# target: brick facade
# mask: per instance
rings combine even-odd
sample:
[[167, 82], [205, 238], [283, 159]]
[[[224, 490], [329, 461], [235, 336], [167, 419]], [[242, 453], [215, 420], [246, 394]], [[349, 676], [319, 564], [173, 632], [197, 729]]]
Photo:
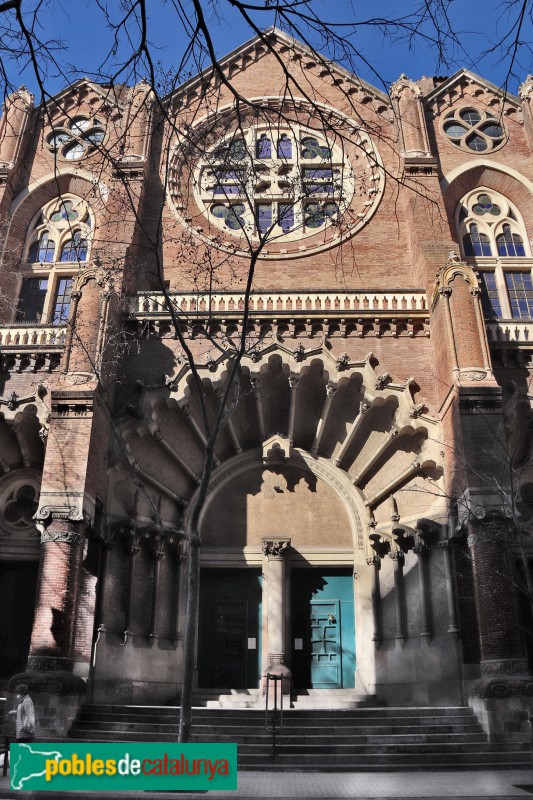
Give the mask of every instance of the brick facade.
[[[484, 681], [491, 670], [506, 680], [509, 662], [525, 664], [513, 573], [519, 535], [529, 555], [529, 464], [515, 465], [505, 445], [519, 437], [508, 409], [529, 393], [532, 324], [527, 311], [513, 319], [488, 318], [479, 270], [498, 276], [500, 293], [512, 272], [531, 276], [533, 237], [531, 84], [526, 81], [517, 99], [463, 69], [449, 79], [397, 80], [388, 96], [337, 67], [325, 65], [283, 34], [273, 34], [271, 52], [255, 39], [221, 62], [237, 91], [252, 101], [239, 121], [227, 86], [200, 75], [157, 104], [147, 84], [113, 89], [82, 81], [62, 91], [46, 116], [24, 89], [6, 100], [0, 144], [0, 216], [4, 223], [0, 346], [0, 387], [4, 404], [0, 428], [0, 500], [10, 512], [0, 518], [0, 559], [41, 561], [27, 672], [62, 676], [71, 698], [89, 690], [104, 702], [176, 703], [180, 692], [186, 600], [187, 545], [183, 538], [203, 468], [206, 425], [183, 349], [191, 350], [203, 388], [208, 424], [213, 424], [231, 366], [230, 350], [243, 334], [243, 289], [254, 262], [244, 355], [236, 379], [231, 415], [217, 442], [212, 483], [200, 521], [203, 570], [262, 568], [267, 582], [269, 566], [261, 542], [275, 535], [292, 543], [285, 570], [281, 646], [270, 600], [262, 612], [262, 653], [265, 661], [270, 639], [287, 652], [275, 654], [291, 672], [290, 570], [351, 568], [357, 577], [354, 595], [357, 669], [345, 685], [393, 704], [465, 703], [473, 680]], [[462, 240], [460, 202], [477, 188], [503, 196], [521, 216], [513, 220], [524, 256], [492, 255], [469, 256]], [[302, 218], [262, 243], [259, 231], [231, 226], [231, 214], [248, 214], [246, 192], [230, 184], [248, 171], [248, 192], [273, 215], [289, 195]], [[50, 121], [63, 130], [79, 118], [106, 130], [102, 146], [96, 146], [77, 161], [52, 145]], [[448, 136], [450, 114], [471, 109], [486, 114], [498, 142], [483, 153]], [[22, 502], [27, 470], [42, 476], [38, 501], [20, 526], [18, 552], [1, 549]], [[47, 225], [39, 211], [57, 197], [55, 216], [62, 237], [53, 256], [29, 262], [30, 249]], [[87, 252], [70, 263], [60, 249], [80, 223], [65, 203], [86, 203]], [[473, 541], [472, 526], [496, 513], [513, 522], [504, 543]], [[247, 136], [248, 155], [229, 170], [212, 165], [222, 144]], [[20, 319], [32, 277], [48, 282], [38, 319]], [[70, 286], [69, 320], [41, 317], [44, 308], [57, 309], [60, 279]], [[445, 544], [470, 526], [471, 548], [451, 559]], [[322, 146], [322, 159], [339, 157], [337, 184], [324, 189], [329, 168], [311, 163]], [[293, 139], [289, 165], [274, 153], [280, 130]], [[272, 156], [259, 158], [255, 131], [271, 136]], [[56, 730], [63, 729], [78, 701], [71, 701]], [[228, 182], [227, 194], [207, 186], [210, 179]], [[509, 486], [509, 468], [520, 467], [519, 483]], [[175, 303], [174, 323], [164, 293]], [[527, 404], [523, 436], [530, 436]]]

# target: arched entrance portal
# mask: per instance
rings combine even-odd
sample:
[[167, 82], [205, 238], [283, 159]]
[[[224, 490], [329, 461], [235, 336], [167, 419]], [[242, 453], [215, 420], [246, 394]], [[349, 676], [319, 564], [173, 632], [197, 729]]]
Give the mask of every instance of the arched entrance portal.
[[262, 676], [274, 664], [283, 664], [292, 673], [295, 689], [355, 687], [354, 542], [361, 527], [357, 493], [340, 471], [324, 461], [292, 447], [286, 438], [274, 435], [261, 449], [234, 459], [217, 472], [202, 521], [203, 559], [199, 629], [198, 669], [199, 687], [258, 688]]

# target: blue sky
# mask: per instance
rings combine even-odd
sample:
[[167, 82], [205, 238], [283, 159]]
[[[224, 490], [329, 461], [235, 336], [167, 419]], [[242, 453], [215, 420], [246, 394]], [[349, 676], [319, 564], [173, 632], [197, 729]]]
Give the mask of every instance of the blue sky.
[[[447, 65], [439, 64], [435, 45], [428, 39], [420, 38], [410, 45], [395, 28], [391, 37], [386, 37], [373, 25], [361, 24], [350, 37], [350, 42], [359, 54], [351, 64], [362, 78], [383, 88], [404, 72], [416, 79], [423, 75], [450, 74], [461, 66], [467, 66], [498, 85], [505, 81], [510, 62], [494, 45], [510, 28], [519, 5], [518, 0], [506, 11], [501, 0], [487, 0], [482, 6], [469, 0], [450, 0], [449, 11], [452, 27], [459, 36], [460, 45], [450, 45]], [[64, 49], [56, 52], [58, 68], [50, 68], [46, 81], [47, 92], [54, 93], [79, 76], [97, 74], [113, 42], [113, 32], [107, 27], [95, 0], [79, 0], [69, 5], [64, 0], [50, 0], [39, 17], [39, 32], [43, 41], [55, 37], [64, 45]], [[188, 36], [176, 13], [173, 0], [147, 0], [149, 40], [153, 57], [163, 72], [171, 73], [180, 62], [188, 42]], [[409, 17], [423, 1], [416, 0], [312, 0], [311, 7], [321, 19], [338, 23], [356, 22], [365, 23], [377, 16], [387, 18]], [[253, 31], [226, 0], [202, 0], [217, 55], [222, 56], [253, 36]], [[533, 40], [531, 21], [527, 16], [520, 34], [527, 44], [518, 51], [514, 66], [515, 76], [510, 79], [508, 89], [516, 93], [519, 83], [533, 68], [528, 44]], [[17, 87], [22, 81], [39, 96], [37, 82], [31, 69], [21, 69], [20, 65], [8, 64], [9, 80]], [[268, 27], [274, 20], [273, 11], [264, 12], [265, 0], [249, 0], [263, 9], [255, 12], [254, 19], [260, 28]], [[109, 61], [104, 70], [106, 75], [115, 74], [115, 64], [130, 56], [130, 45], [122, 39], [115, 60]], [[331, 56], [315, 34], [302, 30], [319, 50]], [[117, 20], [121, 12], [119, 0], [108, 0], [108, 8]], [[193, 18], [190, 0], [182, 0], [188, 21]], [[420, 27], [421, 33], [432, 38], [433, 30], [428, 25]], [[122, 81], [131, 82], [131, 75], [122, 73]], [[29, 9], [38, 0], [27, 0], [25, 7]], [[134, 25], [130, 30], [135, 35], [138, 31]]]

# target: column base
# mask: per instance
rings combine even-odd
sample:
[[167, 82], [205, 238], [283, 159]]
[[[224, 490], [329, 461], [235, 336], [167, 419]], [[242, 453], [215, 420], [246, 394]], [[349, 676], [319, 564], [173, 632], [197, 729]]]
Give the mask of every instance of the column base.
[[261, 685], [262, 695], [266, 695], [267, 674], [279, 676], [283, 677], [283, 695], [291, 695], [291, 684], [292, 674], [290, 668], [282, 662], [281, 657], [275, 656], [271, 656], [262, 671]]
[[469, 694], [469, 704], [475, 712], [484, 731], [491, 742], [529, 742], [531, 737], [528, 719], [533, 710], [533, 676], [521, 674], [501, 674], [492, 677], [484, 676], [471, 684]]
[[8, 685], [6, 707], [6, 715], [4, 719], [3, 732], [5, 736], [12, 736], [14, 731], [12, 723], [12, 717], [6, 716], [9, 710], [16, 708], [15, 688], [23, 682], [28, 686], [29, 694], [33, 702], [35, 711], [35, 735], [37, 739], [42, 740], [65, 737], [77, 713], [86, 692], [86, 685], [84, 681], [67, 670], [57, 669], [46, 671], [40, 671], [28, 669], [26, 672], [15, 675], [10, 680]]

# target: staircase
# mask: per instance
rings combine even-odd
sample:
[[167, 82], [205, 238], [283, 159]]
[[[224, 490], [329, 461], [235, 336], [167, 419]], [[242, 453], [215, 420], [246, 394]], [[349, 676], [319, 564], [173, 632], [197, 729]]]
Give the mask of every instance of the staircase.
[[[193, 742], [237, 742], [239, 768], [249, 770], [378, 771], [440, 769], [526, 768], [532, 766], [529, 744], [490, 744], [470, 708], [372, 708], [347, 709], [290, 709], [285, 712], [283, 730], [278, 736], [277, 755], [272, 759], [272, 738], [264, 729], [264, 711], [253, 709], [196, 708], [193, 713]], [[177, 741], [179, 709], [175, 707], [100, 705], [85, 705], [68, 733], [69, 740], [86, 741], [130, 741], [173, 742]]]

